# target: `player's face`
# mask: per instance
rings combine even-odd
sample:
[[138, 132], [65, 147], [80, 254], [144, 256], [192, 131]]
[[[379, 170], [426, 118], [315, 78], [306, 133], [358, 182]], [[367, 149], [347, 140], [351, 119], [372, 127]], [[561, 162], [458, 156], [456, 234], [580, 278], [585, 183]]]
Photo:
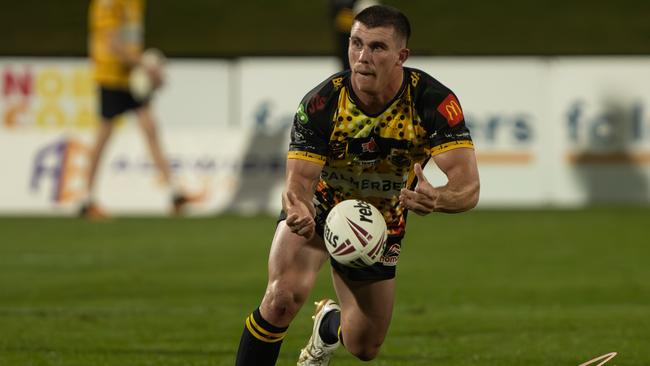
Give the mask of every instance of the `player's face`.
[[396, 35], [393, 27], [381, 27], [369, 28], [359, 22], [355, 22], [352, 27], [348, 51], [353, 84], [361, 92], [373, 95], [379, 95], [391, 85], [402, 80], [402, 65], [408, 56], [408, 51], [405, 47], [405, 41]]

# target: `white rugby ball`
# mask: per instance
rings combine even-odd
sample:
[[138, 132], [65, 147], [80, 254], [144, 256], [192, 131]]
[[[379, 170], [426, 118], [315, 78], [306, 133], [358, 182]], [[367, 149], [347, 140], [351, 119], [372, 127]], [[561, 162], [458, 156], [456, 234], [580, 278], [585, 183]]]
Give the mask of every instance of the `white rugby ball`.
[[324, 240], [328, 251], [334, 260], [345, 266], [360, 268], [373, 265], [380, 259], [386, 245], [387, 227], [382, 214], [376, 207], [362, 200], [346, 200], [337, 204], [328, 214], [324, 229]]
[[132, 69], [129, 76], [129, 84], [130, 92], [136, 100], [141, 101], [151, 98], [156, 89], [153, 81], [147, 69], [152, 68], [158, 69], [162, 72], [166, 59], [162, 52], [156, 49], [152, 48], [144, 51], [140, 60], [140, 64]]

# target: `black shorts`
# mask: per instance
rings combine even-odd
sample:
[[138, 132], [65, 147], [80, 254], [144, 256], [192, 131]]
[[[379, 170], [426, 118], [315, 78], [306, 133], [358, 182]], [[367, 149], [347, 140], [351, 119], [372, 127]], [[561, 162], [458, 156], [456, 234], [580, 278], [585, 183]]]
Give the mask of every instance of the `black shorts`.
[[128, 90], [120, 89], [114, 89], [100, 86], [99, 90], [100, 94], [100, 112], [104, 120], [112, 121], [113, 118], [126, 112], [131, 110], [135, 110], [149, 103], [145, 101], [140, 102], [136, 100]]
[[[377, 281], [395, 278], [396, 274], [396, 267], [399, 257], [401, 249], [402, 236], [396, 236], [388, 235], [386, 246], [379, 262], [376, 263], [371, 266], [363, 268], [354, 268], [342, 265], [330, 257], [331, 266], [342, 276], [353, 281], [363, 281], [370, 280]], [[316, 227], [316, 232], [322, 239], [324, 232], [324, 224], [328, 212], [317, 212], [315, 219]], [[278, 223], [286, 219], [286, 213], [282, 210], [278, 219]]]

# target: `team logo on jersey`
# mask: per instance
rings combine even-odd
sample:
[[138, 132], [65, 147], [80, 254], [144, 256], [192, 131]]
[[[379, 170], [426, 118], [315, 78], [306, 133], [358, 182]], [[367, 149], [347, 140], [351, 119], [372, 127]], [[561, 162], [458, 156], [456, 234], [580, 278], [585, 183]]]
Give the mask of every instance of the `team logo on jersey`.
[[307, 124], [309, 121], [308, 115], [305, 112], [305, 108], [303, 104], [301, 103], [296, 113], [296, 117], [301, 124]]
[[453, 94], [449, 94], [438, 107], [437, 109], [447, 120], [450, 127], [454, 126], [464, 119], [463, 112], [461, 108], [459, 103], [456, 98]]
[[371, 137], [371, 138], [368, 142], [364, 143], [361, 144], [362, 150], [364, 152], [377, 152], [378, 150], [378, 146], [374, 139], [374, 137]]

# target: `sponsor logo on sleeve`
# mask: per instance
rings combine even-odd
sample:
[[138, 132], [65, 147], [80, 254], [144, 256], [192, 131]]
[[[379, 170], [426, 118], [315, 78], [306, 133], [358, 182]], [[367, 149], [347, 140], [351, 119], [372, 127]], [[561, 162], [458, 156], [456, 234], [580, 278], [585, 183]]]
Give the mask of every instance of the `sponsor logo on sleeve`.
[[463, 112], [461, 108], [459, 103], [456, 98], [453, 94], [449, 94], [438, 107], [437, 109], [447, 120], [449, 126], [452, 127], [456, 125], [464, 119]]
[[308, 123], [309, 121], [309, 119], [307, 113], [305, 112], [305, 108], [303, 104], [301, 103], [298, 108], [297, 112], [296, 113], [296, 117], [300, 123], [304, 125]]

